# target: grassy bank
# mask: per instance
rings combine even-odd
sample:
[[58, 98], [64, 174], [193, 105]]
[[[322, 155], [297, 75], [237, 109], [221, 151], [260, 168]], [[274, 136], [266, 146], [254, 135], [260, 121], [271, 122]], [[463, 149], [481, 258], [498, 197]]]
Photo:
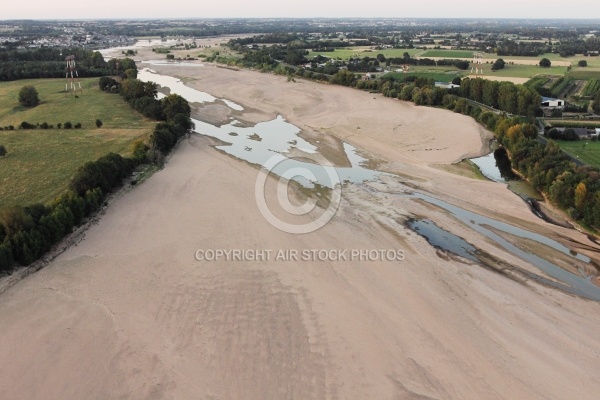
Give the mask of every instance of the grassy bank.
[[[149, 135], [155, 124], [130, 108], [120, 96], [101, 92], [98, 88], [98, 78], [82, 80], [83, 93], [77, 98], [63, 94], [65, 80], [55, 79], [47, 79], [7, 82], [0, 84], [0, 127], [11, 125], [18, 126], [23, 120], [33, 124], [46, 122], [54, 126], [67, 121], [83, 124], [83, 128], [69, 130], [61, 129], [0, 131], [0, 143], [6, 147], [8, 152], [7, 157], [0, 159], [0, 208], [12, 205], [23, 205], [39, 202], [44, 203], [50, 201], [62, 192], [79, 167], [110, 152], [128, 155], [134, 140]], [[39, 93], [41, 104], [32, 108], [26, 108], [19, 105], [17, 99], [19, 89], [26, 84], [34, 85]], [[96, 128], [95, 119], [100, 119], [103, 123], [102, 128]]]

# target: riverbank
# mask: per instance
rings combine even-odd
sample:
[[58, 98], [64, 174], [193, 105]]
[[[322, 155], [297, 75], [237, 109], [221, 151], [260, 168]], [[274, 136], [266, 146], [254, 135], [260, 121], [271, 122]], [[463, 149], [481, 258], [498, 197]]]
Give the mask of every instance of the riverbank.
[[[339, 211], [326, 227], [306, 235], [285, 234], [267, 223], [255, 204], [256, 167], [215, 150], [213, 140], [197, 135], [183, 141], [164, 168], [117, 200], [77, 246], [69, 249], [43, 269], [0, 295], [1, 364], [0, 398], [216, 398], [229, 399], [300, 398], [304, 399], [425, 398], [453, 399], [560, 398], [594, 399], [600, 385], [597, 377], [600, 355], [600, 304], [544, 286], [525, 276], [510, 278], [440, 251], [403, 226], [409, 218], [424, 216], [505, 264], [540, 273], [533, 266], [505, 251], [442, 208], [407, 195], [412, 192], [429, 193], [459, 207], [548, 236], [594, 258], [599, 248], [577, 232], [544, 223], [532, 214], [524, 203], [501, 185], [447, 173], [435, 167], [481, 153], [490, 134], [469, 117], [341, 87], [302, 81], [287, 82], [285, 77], [213, 67], [185, 68], [153, 66], [158, 72], [175, 74], [192, 86], [245, 107], [235, 115], [218, 102], [209, 106], [222, 109], [222, 123], [232, 116], [243, 122], [262, 122], [281, 115], [300, 128], [307, 142], [342, 138], [398, 177], [385, 177], [376, 182], [345, 186]], [[278, 250], [373, 249], [404, 250], [404, 260], [273, 259]], [[272, 250], [272, 259], [259, 261], [196, 261], [197, 250], [212, 249]], [[517, 243], [566, 265], [572, 260], [551, 249], [519, 239]]]

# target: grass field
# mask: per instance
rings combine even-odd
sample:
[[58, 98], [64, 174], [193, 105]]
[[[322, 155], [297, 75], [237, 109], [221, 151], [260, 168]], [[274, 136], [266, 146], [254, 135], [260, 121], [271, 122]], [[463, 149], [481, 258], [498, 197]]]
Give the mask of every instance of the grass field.
[[[61, 92], [64, 88], [64, 79], [25, 80], [0, 83], [0, 126], [19, 125], [21, 121], [36, 123], [47, 122], [54, 125], [68, 121], [82, 123], [83, 128], [68, 130], [61, 129], [0, 131], [0, 143], [6, 147], [8, 155], [0, 160], [0, 208], [11, 205], [23, 205], [39, 202], [44, 203], [50, 201], [65, 190], [69, 181], [79, 167], [110, 152], [125, 154], [130, 152], [131, 144], [135, 139], [148, 136], [155, 124], [131, 109], [120, 96], [101, 92], [98, 88], [98, 78], [82, 80], [83, 93], [77, 98], [71, 96], [67, 97]], [[17, 96], [19, 89], [26, 84], [30, 84], [36, 87], [40, 95], [41, 104], [33, 108], [25, 108], [17, 104]], [[104, 125], [99, 129], [94, 125], [97, 118], [103, 121]]]
[[549, 75], [564, 75], [567, 71], [567, 67], [554, 66], [549, 68], [544, 68], [534, 65], [516, 65], [506, 64], [504, 68], [493, 72], [491, 69], [492, 64], [483, 64], [484, 75], [489, 76], [509, 77], [530, 78], [538, 74]]
[[434, 50], [429, 50], [420, 55], [420, 57], [434, 57], [451, 58], [449, 59], [456, 58], [473, 58], [473, 51], [457, 50], [450, 50], [436, 49]]
[[556, 141], [562, 149], [582, 161], [591, 166], [598, 167], [600, 168], [600, 141], [582, 140], [577, 141]]

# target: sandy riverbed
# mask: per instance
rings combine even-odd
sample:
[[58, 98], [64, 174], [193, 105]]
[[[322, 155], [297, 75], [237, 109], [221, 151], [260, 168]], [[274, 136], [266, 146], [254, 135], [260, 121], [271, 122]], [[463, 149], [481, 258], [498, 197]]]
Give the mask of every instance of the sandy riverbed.
[[[518, 281], [442, 254], [400, 224], [409, 216], [424, 215], [502, 260], [525, 269], [533, 268], [499, 249], [445, 213], [422, 202], [385, 195], [386, 191], [402, 190], [398, 179], [389, 179], [370, 185], [376, 192], [351, 186], [345, 189], [340, 210], [327, 226], [308, 235], [288, 235], [272, 227], [257, 210], [254, 192], [257, 168], [214, 150], [209, 139], [195, 135], [177, 148], [165, 168], [115, 202], [79, 245], [69, 249], [47, 267], [0, 294], [0, 398], [297, 399], [432, 399], [596, 398], [600, 386], [600, 305], [525, 280]], [[247, 110], [234, 116], [245, 122], [265, 121], [281, 113], [312, 139], [326, 133], [345, 140], [377, 159], [388, 162], [384, 168], [400, 173], [401, 181], [458, 205], [563, 240], [590, 243], [578, 232], [546, 224], [532, 215], [522, 201], [499, 184], [446, 173], [430, 164], [455, 162], [468, 155], [480, 154], [489, 135], [468, 117], [444, 111], [422, 107], [350, 89], [246, 71], [233, 71], [213, 66], [190, 68], [153, 66], [158, 72], [178, 74], [192, 86], [243, 105]], [[221, 262], [195, 261], [194, 254], [197, 249], [403, 249], [407, 257], [402, 261], [301, 261]], [[222, 119], [231, 115], [216, 103], [214, 113]]]

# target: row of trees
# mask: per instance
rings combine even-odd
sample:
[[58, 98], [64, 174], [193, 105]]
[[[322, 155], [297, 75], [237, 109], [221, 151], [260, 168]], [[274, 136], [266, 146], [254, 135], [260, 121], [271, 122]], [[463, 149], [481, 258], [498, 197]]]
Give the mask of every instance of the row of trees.
[[522, 85], [517, 85], [510, 82], [502, 82], [492, 81], [480, 78], [471, 79], [466, 78], [461, 81], [460, 92], [460, 96], [464, 97], [510, 114], [525, 116], [532, 118], [539, 114], [541, 103], [541, 96], [534, 90]]
[[69, 184], [69, 190], [48, 205], [36, 204], [25, 207], [11, 207], [0, 210], [0, 272], [9, 272], [15, 262], [27, 266], [40, 257], [65, 236], [102, 205], [105, 195], [120, 185], [123, 179], [130, 174], [135, 166], [134, 160], [121, 157], [117, 154], [111, 153], [96, 161], [88, 163], [82, 167]]
[[[54, 125], [50, 124], [46, 122], [33, 124], [26, 121], [22, 121], [18, 128], [24, 130], [41, 129], [45, 130], [50, 129], [54, 129]], [[79, 122], [74, 124], [70, 121], [64, 123], [60, 123], [56, 124], [56, 129], [81, 129], [83, 125]]]
[[135, 69], [135, 63], [129, 59], [112, 59], [107, 62], [100, 53], [82, 49], [63, 49], [46, 48], [42, 49], [5, 51], [0, 53], [0, 81], [9, 81], [23, 79], [52, 78], [65, 78], [65, 54], [75, 55], [77, 63], [77, 69], [79, 77], [98, 77], [106, 75], [120, 75], [129, 69]]
[[497, 138], [511, 153], [513, 167], [525, 176], [536, 189], [546, 194], [551, 202], [567, 212], [573, 219], [586, 226], [595, 230], [600, 229], [600, 169], [588, 166], [577, 166], [560, 148], [552, 139], [545, 144], [535, 139], [537, 130], [529, 124], [521, 124], [515, 119], [502, 119], [496, 124], [495, 133]]

